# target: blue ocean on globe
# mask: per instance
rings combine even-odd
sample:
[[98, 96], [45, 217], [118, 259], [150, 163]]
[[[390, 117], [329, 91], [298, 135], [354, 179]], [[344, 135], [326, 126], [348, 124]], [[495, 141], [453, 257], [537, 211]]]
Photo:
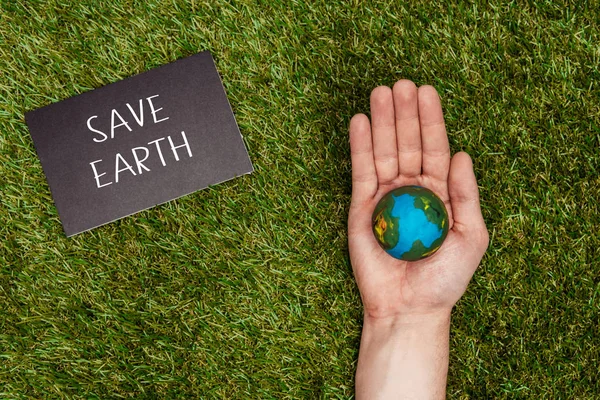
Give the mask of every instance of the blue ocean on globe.
[[399, 226], [399, 238], [398, 243], [392, 248], [388, 250], [388, 253], [397, 258], [401, 258], [403, 254], [409, 251], [415, 241], [420, 240], [426, 248], [430, 247], [434, 241], [442, 236], [443, 230], [435, 224], [429, 221], [423, 210], [415, 207], [415, 197], [409, 194], [403, 194], [399, 196], [391, 195], [394, 199], [394, 205], [390, 215], [398, 218], [402, 222]]

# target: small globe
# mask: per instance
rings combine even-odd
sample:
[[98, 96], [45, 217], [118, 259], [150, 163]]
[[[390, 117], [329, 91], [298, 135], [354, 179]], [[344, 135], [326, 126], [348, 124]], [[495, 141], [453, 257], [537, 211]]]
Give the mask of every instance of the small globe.
[[372, 228], [377, 241], [386, 252], [395, 258], [408, 261], [415, 261], [430, 256], [438, 250], [447, 236], [449, 223], [447, 211], [443, 202], [437, 195], [427, 188], [415, 185], [399, 187], [389, 192], [381, 198], [374, 211], [372, 218]]

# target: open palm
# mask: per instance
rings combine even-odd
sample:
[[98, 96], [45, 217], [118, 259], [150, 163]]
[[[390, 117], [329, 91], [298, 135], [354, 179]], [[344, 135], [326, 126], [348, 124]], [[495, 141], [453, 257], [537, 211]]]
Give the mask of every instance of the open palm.
[[[384, 86], [376, 88], [371, 95], [371, 122], [365, 114], [356, 114], [350, 122], [350, 141], [352, 157], [352, 198], [348, 223], [349, 248], [352, 265], [367, 316], [377, 318], [411, 314], [421, 315], [450, 309], [463, 294], [488, 245], [488, 233], [480, 211], [478, 190], [470, 156], [462, 151], [451, 157], [440, 100], [436, 90], [430, 86], [417, 87], [410, 80], [400, 80], [391, 89]], [[433, 256], [414, 262], [397, 260], [386, 253], [378, 244], [372, 231], [371, 218], [374, 208], [383, 195], [396, 187], [414, 184], [429, 188], [444, 201], [449, 215], [449, 233], [441, 247]]]

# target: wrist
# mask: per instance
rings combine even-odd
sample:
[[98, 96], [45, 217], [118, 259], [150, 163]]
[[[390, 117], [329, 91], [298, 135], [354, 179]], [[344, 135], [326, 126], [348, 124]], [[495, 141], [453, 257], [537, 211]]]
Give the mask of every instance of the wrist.
[[409, 313], [400, 313], [395, 315], [385, 316], [374, 316], [365, 312], [364, 319], [363, 328], [367, 327], [377, 331], [393, 331], [402, 330], [417, 331], [423, 329], [431, 329], [437, 327], [449, 326], [450, 323], [451, 309], [440, 309], [427, 312]]
[[401, 394], [406, 398], [421, 398], [440, 399], [444, 397], [448, 364], [448, 352], [450, 321], [450, 310], [440, 310], [432, 313], [404, 314], [381, 318], [376, 318], [365, 314], [356, 378], [357, 399], [389, 398]]

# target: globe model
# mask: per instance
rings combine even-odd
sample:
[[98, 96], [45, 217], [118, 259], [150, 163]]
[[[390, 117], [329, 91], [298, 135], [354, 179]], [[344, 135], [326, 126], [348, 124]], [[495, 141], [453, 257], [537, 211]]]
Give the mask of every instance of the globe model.
[[443, 202], [438, 196], [429, 189], [419, 186], [404, 186], [393, 190], [384, 195], [378, 203], [373, 213], [372, 222], [373, 231], [378, 242], [387, 253], [400, 260], [415, 261], [432, 255], [439, 249], [448, 233], [448, 214]]

